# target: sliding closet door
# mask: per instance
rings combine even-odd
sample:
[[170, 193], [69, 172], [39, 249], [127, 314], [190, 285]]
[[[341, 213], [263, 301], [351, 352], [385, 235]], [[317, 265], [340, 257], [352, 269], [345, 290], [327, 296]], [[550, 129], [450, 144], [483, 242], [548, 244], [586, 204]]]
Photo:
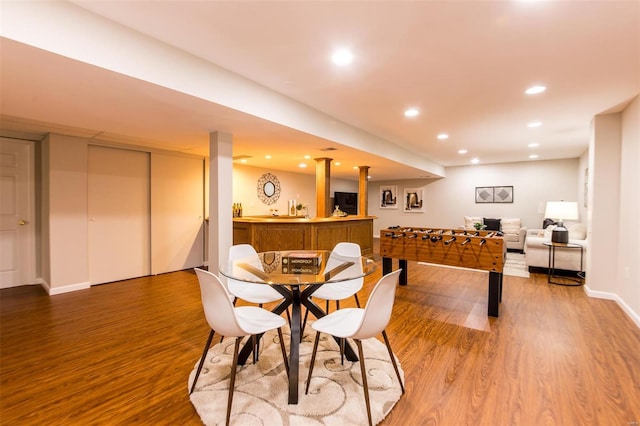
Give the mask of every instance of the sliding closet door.
[[88, 164], [89, 270], [90, 285], [143, 276], [150, 274], [150, 154], [131, 150], [94, 146], [89, 146]]
[[151, 153], [151, 206], [152, 228], [151, 240], [152, 244], [152, 273], [156, 274], [202, 266], [204, 259], [204, 187], [204, 158], [199, 158]]

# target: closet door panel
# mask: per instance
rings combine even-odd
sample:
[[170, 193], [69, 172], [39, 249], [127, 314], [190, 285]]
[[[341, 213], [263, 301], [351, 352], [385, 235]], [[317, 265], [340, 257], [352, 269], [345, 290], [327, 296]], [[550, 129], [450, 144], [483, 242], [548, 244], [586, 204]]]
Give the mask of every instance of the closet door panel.
[[89, 146], [88, 160], [89, 273], [90, 285], [143, 276], [150, 274], [150, 176], [149, 153], [123, 149], [97, 146]]
[[204, 261], [204, 159], [151, 153], [151, 217], [152, 273], [156, 274], [202, 266]]

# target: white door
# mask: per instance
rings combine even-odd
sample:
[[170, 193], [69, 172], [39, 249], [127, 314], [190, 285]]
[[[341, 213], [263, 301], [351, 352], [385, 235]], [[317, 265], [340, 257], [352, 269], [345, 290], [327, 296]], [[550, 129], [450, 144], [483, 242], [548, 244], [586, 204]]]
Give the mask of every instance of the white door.
[[150, 271], [150, 196], [149, 153], [130, 150], [95, 146], [90, 146], [88, 153], [88, 192], [89, 242], [89, 284], [96, 284], [149, 275]]
[[34, 143], [30, 141], [24, 141], [4, 138], [0, 138], [0, 288], [4, 288], [35, 283], [35, 224], [34, 195], [35, 191], [34, 168]]
[[154, 153], [151, 157], [151, 177], [152, 187], [151, 191], [152, 243], [152, 273], [156, 274], [202, 266], [204, 261], [204, 187], [204, 159]]

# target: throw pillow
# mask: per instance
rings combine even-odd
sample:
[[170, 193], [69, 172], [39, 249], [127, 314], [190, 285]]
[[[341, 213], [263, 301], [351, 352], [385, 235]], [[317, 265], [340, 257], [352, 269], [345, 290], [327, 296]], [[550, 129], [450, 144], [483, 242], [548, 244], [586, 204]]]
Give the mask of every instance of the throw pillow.
[[544, 235], [545, 239], [549, 239], [550, 240], [552, 236], [552, 231], [558, 226], [556, 225], [550, 225], [546, 227], [544, 231]]
[[465, 220], [464, 227], [466, 229], [475, 229], [474, 225], [476, 224], [474, 223], [482, 223], [482, 218], [480, 217], [476, 217], [464, 216], [464, 222]]
[[568, 229], [569, 233], [569, 238], [575, 240], [582, 240], [586, 239], [586, 234], [587, 234], [585, 225], [581, 223], [578, 223], [573, 225]]
[[513, 234], [518, 235], [521, 227], [521, 222], [519, 218], [501, 218], [501, 230], [506, 234]]
[[543, 222], [542, 230], [543, 229], [548, 229], [546, 228], [550, 225], [557, 225], [557, 222], [552, 219], [546, 218], [545, 218]]
[[485, 230], [500, 231], [501, 229], [501, 219], [500, 219], [483, 218], [483, 222], [486, 227]]

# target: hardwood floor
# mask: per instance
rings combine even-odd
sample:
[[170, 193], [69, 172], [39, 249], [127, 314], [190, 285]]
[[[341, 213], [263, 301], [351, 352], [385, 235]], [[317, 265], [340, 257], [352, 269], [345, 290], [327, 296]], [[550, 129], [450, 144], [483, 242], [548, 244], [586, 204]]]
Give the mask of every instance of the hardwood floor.
[[[544, 275], [534, 273], [530, 279], [506, 277], [499, 319], [486, 316], [487, 273], [427, 266], [409, 262], [409, 286], [398, 288], [392, 322], [386, 331], [406, 376], [406, 393], [382, 424], [397, 425], [637, 425], [640, 420], [640, 331], [613, 301], [588, 298], [581, 287], [549, 286]], [[1, 338], [0, 423], [8, 425], [199, 424], [200, 420], [188, 399], [187, 378], [198, 358], [208, 333], [201, 306], [197, 278], [192, 272], [185, 271], [91, 287], [87, 290], [49, 297], [38, 285], [0, 290]], [[359, 300], [365, 301], [382, 268], [367, 280]]]

